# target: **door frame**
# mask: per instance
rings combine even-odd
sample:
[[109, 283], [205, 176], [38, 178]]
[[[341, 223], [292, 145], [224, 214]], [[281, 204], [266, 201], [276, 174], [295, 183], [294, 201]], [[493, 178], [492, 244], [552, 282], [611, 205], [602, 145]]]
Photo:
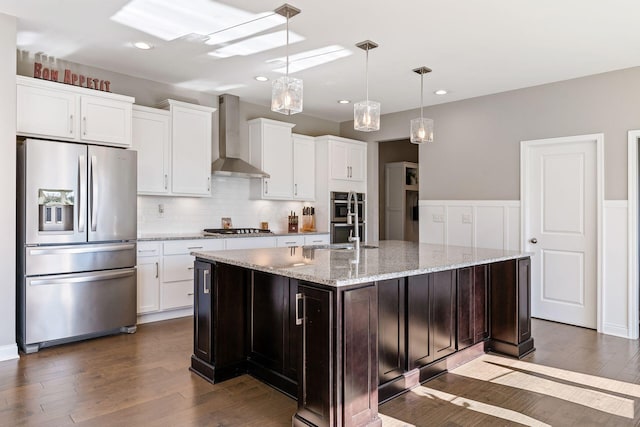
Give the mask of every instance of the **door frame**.
[[638, 144], [640, 144], [640, 130], [632, 130], [628, 132], [628, 234], [628, 308], [629, 312], [628, 321], [628, 333], [630, 339], [639, 339], [639, 284], [638, 277], [639, 279], [638, 238], [638, 205], [639, 201], [638, 188], [639, 171], [638, 158]]
[[525, 249], [530, 222], [528, 210], [532, 197], [526, 192], [527, 184], [528, 166], [530, 159], [530, 148], [538, 146], [579, 142], [586, 140], [594, 140], [596, 144], [596, 293], [596, 304], [597, 332], [602, 332], [603, 328], [603, 253], [603, 217], [604, 195], [604, 133], [592, 134], [520, 141], [520, 186], [521, 208], [520, 246], [523, 253]]

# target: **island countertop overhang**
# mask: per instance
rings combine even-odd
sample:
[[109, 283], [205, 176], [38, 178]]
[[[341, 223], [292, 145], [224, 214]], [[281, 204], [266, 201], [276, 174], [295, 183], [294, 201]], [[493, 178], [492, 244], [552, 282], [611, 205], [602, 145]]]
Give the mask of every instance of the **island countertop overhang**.
[[436, 272], [527, 257], [532, 255], [524, 252], [496, 249], [431, 244], [400, 241], [381, 241], [375, 243], [377, 248], [362, 248], [358, 251], [347, 249], [332, 249], [308, 247], [267, 248], [259, 249], [193, 252], [192, 255], [204, 260], [223, 263], [334, 287], [341, 287], [377, 281]]

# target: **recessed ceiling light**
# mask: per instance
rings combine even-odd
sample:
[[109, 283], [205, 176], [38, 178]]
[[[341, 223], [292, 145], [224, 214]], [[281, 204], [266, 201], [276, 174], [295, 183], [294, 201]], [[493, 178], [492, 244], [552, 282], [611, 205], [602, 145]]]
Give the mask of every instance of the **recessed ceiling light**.
[[150, 44], [145, 42], [137, 42], [133, 43], [134, 48], [135, 47], [142, 50], [148, 50], [153, 48], [154, 47]]
[[349, 100], [343, 99], [336, 101], [340, 104], [348, 104], [352, 101]]
[[447, 90], [441, 89], [434, 91], [434, 94], [439, 95], [444, 95], [448, 93]]
[[256, 75], [255, 80], [262, 82], [265, 82], [269, 80], [267, 77], [263, 76], [257, 76]]

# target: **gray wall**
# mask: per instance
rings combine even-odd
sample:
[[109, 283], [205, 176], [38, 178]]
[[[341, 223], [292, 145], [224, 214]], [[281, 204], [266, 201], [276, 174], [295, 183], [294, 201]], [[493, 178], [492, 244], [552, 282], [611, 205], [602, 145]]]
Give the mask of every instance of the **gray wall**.
[[0, 151], [2, 155], [0, 162], [0, 199], [4, 200], [6, 205], [4, 209], [0, 210], [0, 224], [2, 224], [2, 239], [0, 243], [0, 357], [4, 354], [17, 351], [15, 336], [15, 309], [16, 305], [15, 294], [16, 289], [15, 274], [16, 270], [15, 259], [16, 220], [15, 216], [16, 184], [16, 142], [15, 138], [16, 114], [15, 110], [16, 100], [15, 79], [16, 61], [15, 51], [16, 35], [16, 18], [0, 13], [0, 95]]
[[[435, 119], [435, 143], [420, 146], [420, 181], [430, 185], [420, 185], [420, 199], [461, 199], [482, 200], [495, 199], [520, 200], [519, 181], [520, 141], [581, 134], [604, 133], [605, 149], [605, 199], [627, 199], [627, 131], [640, 128], [640, 66], [617, 71], [433, 106], [425, 109], [425, 116]], [[417, 109], [382, 116], [380, 132], [366, 133], [354, 131], [352, 122], [342, 122], [340, 128], [341, 136], [370, 141], [382, 141], [408, 138], [410, 119], [420, 116]]]

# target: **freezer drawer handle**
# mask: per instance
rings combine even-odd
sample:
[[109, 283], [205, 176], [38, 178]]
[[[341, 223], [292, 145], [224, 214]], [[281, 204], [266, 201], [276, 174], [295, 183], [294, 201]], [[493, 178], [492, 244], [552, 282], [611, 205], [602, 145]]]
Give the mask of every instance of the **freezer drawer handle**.
[[85, 246], [65, 246], [53, 248], [36, 248], [30, 249], [29, 254], [32, 255], [46, 255], [69, 254], [78, 254], [85, 253], [106, 252], [132, 250], [136, 248], [134, 242], [129, 244], [124, 244], [102, 245], [98, 247], [94, 246], [87, 247]]
[[130, 269], [123, 271], [113, 272], [91, 273], [88, 275], [77, 277], [73, 277], [49, 279], [45, 279], [31, 280], [30, 285], [32, 286], [53, 285], [73, 283], [77, 283], [94, 282], [103, 280], [127, 277], [131, 276], [135, 274], [135, 269]]

